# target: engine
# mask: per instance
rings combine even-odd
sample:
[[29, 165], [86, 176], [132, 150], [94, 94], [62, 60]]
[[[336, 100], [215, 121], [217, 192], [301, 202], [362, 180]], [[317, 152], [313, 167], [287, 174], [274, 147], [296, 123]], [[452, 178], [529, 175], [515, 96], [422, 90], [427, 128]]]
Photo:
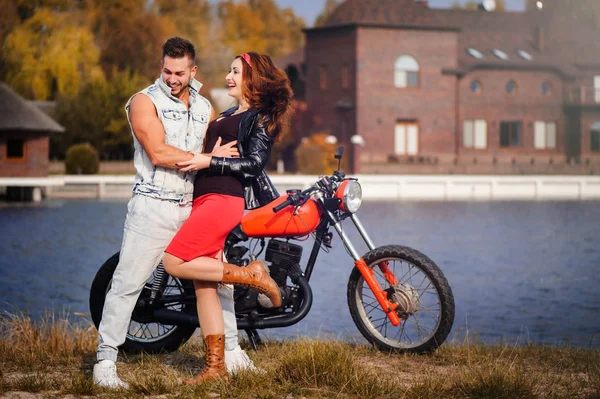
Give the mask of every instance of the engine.
[[271, 239], [267, 246], [265, 257], [266, 261], [271, 262], [270, 271], [270, 275], [277, 283], [281, 287], [285, 286], [287, 282], [287, 278], [291, 269], [293, 269], [297, 268], [301, 258], [302, 252], [302, 247], [298, 245], [275, 239]]
[[[296, 301], [297, 297], [295, 288], [288, 286], [288, 278], [296, 275], [302, 273], [299, 264], [302, 254], [302, 248], [301, 246], [277, 239], [271, 239], [268, 243], [265, 255], [265, 259], [269, 264], [270, 275], [280, 288], [282, 296], [282, 309], [287, 308]], [[273, 305], [266, 296], [248, 288], [236, 287], [235, 294], [236, 312], [246, 312], [259, 309], [265, 310], [273, 309]], [[247, 252], [247, 248], [243, 247], [234, 247], [232, 252], [239, 256], [238, 254]], [[236, 264], [242, 265], [247, 262], [240, 262]]]

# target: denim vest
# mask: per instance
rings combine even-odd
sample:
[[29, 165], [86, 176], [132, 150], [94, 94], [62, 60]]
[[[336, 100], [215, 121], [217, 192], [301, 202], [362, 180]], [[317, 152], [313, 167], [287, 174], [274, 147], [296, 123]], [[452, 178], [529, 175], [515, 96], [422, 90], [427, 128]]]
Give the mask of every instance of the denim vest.
[[[202, 85], [193, 78], [190, 83], [189, 110], [182, 101], [170, 94], [171, 90], [160, 76], [155, 83], [136, 94], [142, 93], [150, 98], [154, 104], [159, 119], [162, 123], [165, 131], [165, 140], [167, 144], [185, 151], [192, 151], [201, 152], [204, 138], [210, 118], [211, 108], [210, 102], [198, 93]], [[132, 192], [152, 197], [184, 203], [192, 202], [193, 187], [195, 172], [182, 172], [176, 169], [153, 165], [150, 159], [132, 131], [134, 144], [134, 164], [136, 171], [136, 177]], [[134, 96], [130, 98], [125, 107], [129, 121], [130, 104]]]

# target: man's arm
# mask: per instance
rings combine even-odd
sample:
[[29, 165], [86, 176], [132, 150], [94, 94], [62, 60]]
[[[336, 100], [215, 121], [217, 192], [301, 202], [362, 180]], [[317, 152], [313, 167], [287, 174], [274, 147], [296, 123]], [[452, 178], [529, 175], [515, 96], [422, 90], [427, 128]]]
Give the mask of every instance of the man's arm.
[[182, 161], [191, 160], [194, 156], [187, 152], [167, 144], [166, 145], [164, 127], [158, 117], [153, 102], [144, 94], [134, 96], [130, 105], [130, 119], [134, 135], [143, 147], [153, 165], [173, 168], [177, 168], [176, 164]]

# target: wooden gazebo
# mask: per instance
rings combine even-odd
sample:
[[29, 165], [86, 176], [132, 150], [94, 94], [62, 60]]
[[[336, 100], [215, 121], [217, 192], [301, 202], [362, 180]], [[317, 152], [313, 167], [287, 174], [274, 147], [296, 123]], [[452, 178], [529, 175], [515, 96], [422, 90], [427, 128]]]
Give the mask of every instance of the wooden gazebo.
[[29, 103], [16, 93], [4, 83], [0, 81], [0, 177], [43, 177], [48, 175], [49, 163], [49, 134], [64, 132], [64, 128], [34, 105]]

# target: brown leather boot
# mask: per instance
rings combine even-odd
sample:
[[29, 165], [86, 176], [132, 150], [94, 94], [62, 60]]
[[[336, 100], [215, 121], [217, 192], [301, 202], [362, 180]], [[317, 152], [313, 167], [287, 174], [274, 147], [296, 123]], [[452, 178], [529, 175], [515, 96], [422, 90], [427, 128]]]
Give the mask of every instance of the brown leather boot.
[[268, 268], [265, 262], [261, 260], [257, 260], [244, 267], [228, 264], [224, 264], [223, 279], [223, 283], [240, 285], [252, 288], [266, 295], [271, 301], [275, 307], [281, 306], [281, 295], [278, 287], [274, 280], [268, 275]]
[[201, 384], [205, 382], [218, 379], [227, 380], [228, 376], [224, 358], [225, 352], [225, 338], [224, 334], [220, 334], [216, 335], [209, 335], [204, 338], [206, 349], [205, 364], [204, 368], [197, 376], [192, 379], [185, 380], [184, 383], [189, 384]]

